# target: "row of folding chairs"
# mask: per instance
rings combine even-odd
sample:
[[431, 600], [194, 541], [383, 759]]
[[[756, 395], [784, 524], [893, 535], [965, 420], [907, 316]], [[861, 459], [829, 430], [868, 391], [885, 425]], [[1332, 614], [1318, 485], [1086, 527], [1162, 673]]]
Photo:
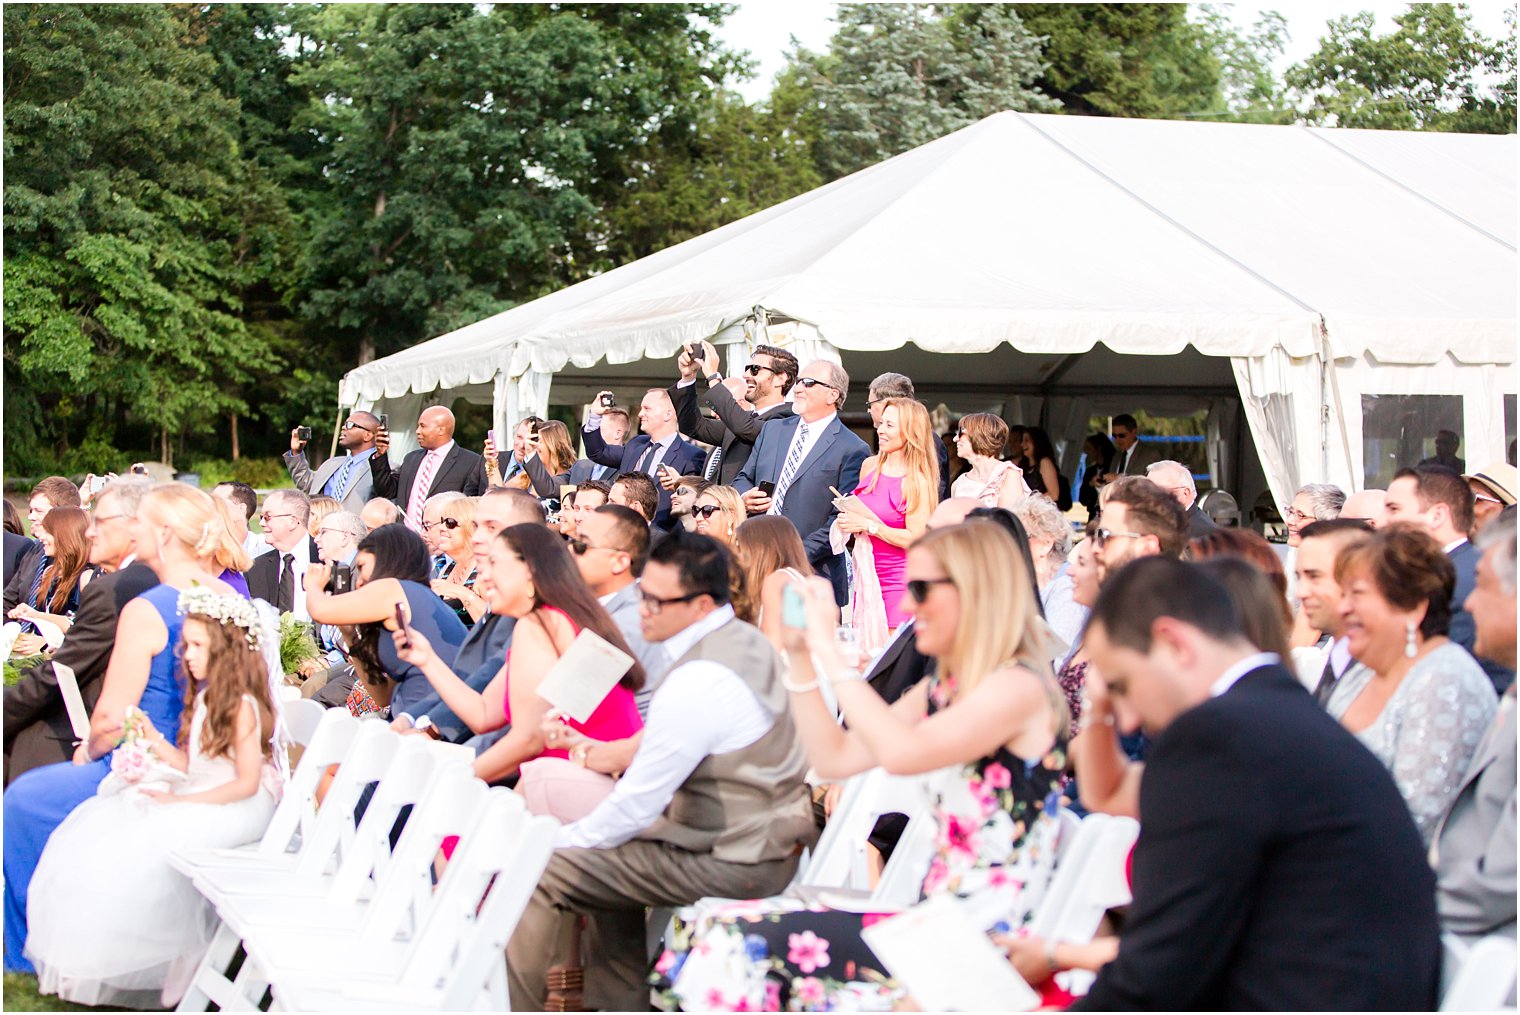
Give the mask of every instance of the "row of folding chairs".
[[[508, 1010], [504, 949], [551, 855], [558, 822], [529, 814], [517, 793], [489, 787], [473, 777], [466, 751], [422, 737], [399, 737], [383, 723], [364, 723], [338, 708], [313, 717], [293, 708], [286, 723], [305, 748], [265, 836], [253, 846], [229, 850], [185, 850], [171, 860], [215, 908], [221, 923], [178, 1008], [182, 1011], [449, 1010]], [[457, 837], [457, 847], [439, 875], [435, 861], [446, 838]], [[318, 787], [334, 765], [336, 771], [317, 805]]]

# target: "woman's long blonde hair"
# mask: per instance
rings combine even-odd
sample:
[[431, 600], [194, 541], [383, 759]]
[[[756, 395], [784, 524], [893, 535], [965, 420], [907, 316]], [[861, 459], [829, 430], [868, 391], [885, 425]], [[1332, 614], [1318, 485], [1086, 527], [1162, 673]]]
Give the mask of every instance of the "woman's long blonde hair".
[[218, 519], [212, 525], [218, 529], [219, 543], [211, 554], [209, 561], [215, 567], [240, 573], [246, 572], [251, 566], [251, 558], [234, 535], [232, 524], [232, 503], [219, 497], [211, 497], [212, 503]]
[[960, 614], [952, 650], [939, 660], [944, 673], [953, 678], [956, 697], [969, 692], [983, 678], [1014, 661], [1041, 676], [1063, 731], [1069, 726], [1069, 711], [1056, 685], [1046, 649], [1045, 627], [1022, 556], [1012, 536], [997, 523], [974, 518], [962, 524], [929, 531], [910, 548], [932, 554], [960, 595]]
[[201, 561], [212, 561], [222, 545], [226, 514], [218, 513], [219, 499], [185, 483], [168, 482], [156, 484], [144, 495], [138, 515], [155, 527], [167, 527], [175, 541], [191, 556]]
[[[896, 408], [899, 427], [906, 443], [900, 454], [906, 466], [902, 486], [905, 503], [905, 513], [910, 516], [937, 504], [940, 485], [938, 457], [933, 448], [935, 437], [927, 408], [915, 399], [891, 398], [883, 403], [882, 414]], [[867, 490], [873, 493], [882, 474], [887, 454], [882, 454], [877, 457]]]

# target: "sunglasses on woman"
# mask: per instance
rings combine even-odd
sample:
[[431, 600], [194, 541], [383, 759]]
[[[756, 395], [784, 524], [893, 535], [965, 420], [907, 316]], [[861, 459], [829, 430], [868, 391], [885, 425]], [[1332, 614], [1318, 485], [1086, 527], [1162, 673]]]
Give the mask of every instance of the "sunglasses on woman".
[[691, 514], [696, 517], [700, 517], [704, 519], [711, 519], [714, 515], [722, 510], [721, 506], [713, 505], [704, 505], [700, 506], [694, 506], [691, 510]]
[[948, 578], [924, 579], [910, 580], [906, 582], [906, 587], [909, 594], [916, 603], [921, 605], [925, 602], [929, 593], [931, 586], [939, 584], [954, 584], [953, 580]]
[[456, 530], [461, 524], [457, 518], [446, 517], [437, 522], [430, 522], [424, 521], [422, 527], [424, 531], [428, 531], [436, 525], [441, 525], [450, 530]]

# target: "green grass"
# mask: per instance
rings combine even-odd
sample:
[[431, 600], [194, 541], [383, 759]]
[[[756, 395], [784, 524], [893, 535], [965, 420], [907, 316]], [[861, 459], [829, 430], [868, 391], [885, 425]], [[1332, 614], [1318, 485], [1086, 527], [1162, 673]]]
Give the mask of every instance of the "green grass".
[[6, 972], [3, 981], [3, 1006], [6, 1011], [76, 1012], [81, 1011], [122, 1011], [127, 1009], [106, 1007], [94, 1008], [65, 1002], [54, 996], [43, 995], [38, 992], [36, 978], [30, 974], [12, 973]]

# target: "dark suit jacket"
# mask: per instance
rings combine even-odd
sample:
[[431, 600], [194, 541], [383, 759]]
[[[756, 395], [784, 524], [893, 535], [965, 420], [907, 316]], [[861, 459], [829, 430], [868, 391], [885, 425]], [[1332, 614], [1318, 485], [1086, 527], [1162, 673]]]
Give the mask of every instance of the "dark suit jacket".
[[[481, 496], [488, 487], [483, 458], [477, 453], [464, 448], [455, 442], [435, 474], [428, 495], [457, 491], [472, 497]], [[404, 516], [407, 511], [413, 486], [422, 461], [428, 452], [420, 448], [407, 453], [398, 472], [393, 471], [388, 456], [377, 451], [370, 459], [374, 496], [388, 498], [397, 502]]]
[[[658, 482], [657, 469], [660, 464], [669, 464], [681, 475], [700, 476], [705, 458], [701, 450], [677, 434], [664, 455], [649, 463], [644, 471], [654, 479], [658, 498], [658, 506], [653, 525], [659, 529], [668, 529], [670, 525], [669, 509], [670, 505], [669, 494]], [[641, 458], [652, 442], [648, 435], [640, 434], [623, 445], [608, 445], [597, 427], [581, 432], [588, 458], [595, 463], [611, 467], [619, 472], [635, 470]]]
[[586, 458], [582, 458], [576, 461], [572, 466], [566, 482], [571, 485], [578, 486], [585, 482], [600, 478], [609, 483], [615, 478], [617, 470], [613, 468], [601, 465]]
[[[271, 550], [255, 558], [245, 576], [251, 598], [264, 600], [272, 605], [276, 602], [282, 552], [277, 549]], [[310, 563], [320, 562], [319, 552], [314, 540], [309, 540], [310, 546]]]
[[[723, 485], [731, 485], [747, 461], [763, 423], [794, 415], [791, 403], [782, 402], [762, 412], [742, 409], [723, 385], [709, 386], [706, 377], [699, 377], [693, 384], [685, 386], [673, 385], [668, 389], [677, 413], [678, 426], [683, 434], [723, 450], [716, 481]], [[717, 419], [706, 418], [699, 410], [699, 401], [713, 409]]]
[[1200, 510], [1196, 502], [1184, 512], [1188, 526], [1187, 534], [1189, 541], [1208, 534], [1218, 528], [1217, 524], [1206, 514]]
[[[126, 603], [159, 583], [157, 575], [146, 565], [134, 562], [121, 571], [98, 575], [84, 589], [74, 621], [53, 658], [74, 670], [86, 708], [93, 710], [115, 642], [118, 616]], [[6, 783], [29, 769], [70, 760], [74, 753], [72, 729], [50, 660], [24, 671], [17, 685], [4, 688], [4, 745], [6, 757]]]
[[14, 608], [25, 600], [38, 567], [45, 555], [41, 542], [36, 542], [22, 556], [6, 584], [3, 596], [3, 613], [6, 618]]
[[37, 545], [35, 541], [20, 535], [6, 531], [4, 537], [3, 557], [4, 561], [3, 580], [7, 585], [18, 570], [20, 563], [27, 553]]
[[1434, 899], [1434, 880], [1419, 834], [1390, 773], [1356, 738], [1320, 709], [1286, 668], [1270, 665], [1250, 672], [1228, 691], [1182, 714], [1154, 741], [1141, 785], [1141, 834], [1133, 855], [1133, 903], [1116, 959], [1105, 967], [1077, 1010], [1435, 1010], [1441, 949]]
[[[1475, 642], [1476, 633], [1474, 619], [1462, 606], [1475, 586], [1475, 570], [1481, 554], [1470, 541], [1465, 541], [1447, 555], [1457, 573], [1454, 592], [1451, 602], [1451, 615], [1448, 636], [1471, 653]], [[1474, 656], [1494, 685], [1497, 694], [1502, 694], [1515, 681], [1515, 671], [1492, 661]]]
[[897, 636], [892, 640], [866, 676], [866, 680], [888, 704], [894, 703], [913, 687], [934, 670], [934, 661], [917, 650], [913, 628], [913, 622], [909, 621], [901, 627]]
[[[851, 432], [836, 416], [813, 446], [784, 495], [780, 513], [796, 525], [815, 571], [833, 581], [837, 602], [844, 603], [846, 578], [843, 554], [833, 554], [829, 541], [829, 529], [837, 514], [830, 486], [848, 495], [858, 484], [862, 464], [871, 452], [867, 445]], [[746, 465], [732, 485], [742, 493], [763, 482], [777, 483], [794, 437], [802, 420], [795, 415], [764, 426]]]
[[[488, 614], [472, 627], [450, 667], [473, 689], [480, 693], [502, 669], [515, 625], [515, 618], [492, 614]], [[425, 715], [437, 726], [444, 738], [452, 742], [461, 743], [475, 734], [442, 700], [436, 692], [430, 692], [406, 709], [414, 721]]]
[[1159, 451], [1141, 441], [1134, 448], [1126, 464], [1124, 453], [1116, 450], [1112, 468], [1121, 475], [1141, 477], [1145, 477], [1147, 467], [1161, 460]]

